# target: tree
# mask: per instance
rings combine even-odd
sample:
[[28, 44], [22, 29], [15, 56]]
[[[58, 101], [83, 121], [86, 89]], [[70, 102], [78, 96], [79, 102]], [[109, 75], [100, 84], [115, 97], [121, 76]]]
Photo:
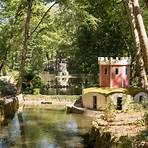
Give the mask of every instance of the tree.
[[26, 57], [28, 49], [29, 42], [32, 36], [36, 31], [42, 22], [44, 18], [51, 9], [57, 2], [56, 2], [50, 6], [44, 14], [41, 19], [37, 25], [33, 30], [31, 33], [30, 29], [30, 25], [32, 14], [32, 10], [33, 2], [35, 1], [31, 0], [27, 0], [26, 3], [27, 8], [26, 12], [27, 11], [24, 27], [24, 32], [23, 47], [21, 53], [21, 60], [19, 72], [19, 80], [17, 84], [17, 93], [20, 93], [21, 92], [22, 84], [24, 77], [25, 69]]
[[33, 0], [27, 0], [27, 15], [25, 20], [24, 29], [24, 35], [23, 46], [21, 54], [21, 60], [19, 74], [19, 80], [17, 85], [18, 89], [17, 87], [17, 93], [19, 94], [21, 91], [23, 79], [24, 78], [25, 68], [26, 56], [28, 48], [29, 38], [29, 29], [30, 23], [32, 12], [32, 6]]
[[[135, 58], [136, 64], [137, 68], [138, 66], [138, 71], [140, 82], [140, 86], [145, 88], [148, 89], [148, 82], [146, 73], [146, 69], [148, 65], [147, 56], [148, 58], [147, 54], [148, 50], [146, 46], [143, 45], [148, 43], [148, 38], [147, 41], [145, 41], [147, 37], [146, 35], [146, 31], [145, 31], [142, 19], [142, 17], [139, 11], [139, 5], [136, 3], [139, 1], [135, 0], [125, 0], [124, 2], [126, 7], [127, 13], [128, 14], [131, 27], [133, 39], [134, 40], [135, 50], [136, 50], [134, 55], [136, 59]], [[138, 8], [138, 13], [137, 11]], [[143, 33], [143, 37], [142, 35]]]

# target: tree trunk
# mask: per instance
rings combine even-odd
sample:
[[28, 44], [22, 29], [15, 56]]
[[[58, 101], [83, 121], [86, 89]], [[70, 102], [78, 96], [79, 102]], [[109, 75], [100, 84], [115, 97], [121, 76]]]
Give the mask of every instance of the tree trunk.
[[17, 94], [21, 93], [23, 79], [24, 79], [25, 68], [26, 56], [28, 48], [29, 34], [29, 29], [30, 23], [32, 12], [32, 4], [33, 0], [27, 0], [27, 7], [28, 5], [27, 10], [27, 15], [25, 20], [24, 29], [24, 35], [23, 46], [21, 54], [21, 60], [19, 72], [19, 80], [17, 86]]
[[141, 16], [140, 8], [138, 0], [132, 0], [133, 2], [134, 15], [135, 17], [136, 22], [136, 26], [138, 30], [140, 41], [142, 52], [144, 54], [142, 54], [144, 62], [145, 67], [147, 72], [148, 72], [148, 39], [147, 35], [143, 21], [142, 14]]
[[[130, 27], [131, 25], [131, 30], [134, 42], [135, 50], [133, 57], [134, 55], [134, 61], [136, 62], [134, 68], [135, 66], [135, 69], [138, 74], [139, 82], [140, 87], [145, 87], [143, 88], [148, 89], [148, 82], [145, 69], [143, 58], [141, 54], [141, 49], [140, 38], [136, 23], [136, 19], [134, 13], [134, 9], [132, 0], [124, 0], [125, 5], [126, 7], [127, 13], [129, 17]], [[138, 72], [137, 70], [138, 68]]]

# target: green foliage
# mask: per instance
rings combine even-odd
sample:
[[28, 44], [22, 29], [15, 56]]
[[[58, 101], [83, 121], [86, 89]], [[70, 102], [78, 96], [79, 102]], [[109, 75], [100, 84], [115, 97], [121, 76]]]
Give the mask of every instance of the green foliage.
[[108, 103], [108, 105], [107, 105], [105, 110], [104, 111], [104, 115], [102, 115], [102, 118], [107, 121], [110, 122], [111, 122], [115, 119], [116, 115], [116, 110], [113, 104], [112, 103]]
[[38, 88], [34, 88], [33, 91], [34, 96], [35, 95], [39, 95], [40, 93], [40, 89]]
[[[46, 15], [39, 26], [36, 31], [32, 34], [32, 32], [40, 21], [47, 10], [50, 6], [52, 0], [50, 1], [44, 1], [40, 0], [33, 2], [32, 10], [32, 14], [30, 26], [30, 33], [32, 36], [29, 39], [26, 64], [25, 67], [26, 70], [30, 69], [34, 71], [41, 72], [44, 68], [44, 63], [53, 60], [61, 61], [61, 59], [69, 59], [72, 61], [72, 65], [68, 70], [74, 73], [83, 73], [88, 74], [90, 73], [96, 75], [98, 74], [98, 69], [97, 56], [125, 56], [129, 55], [133, 53], [133, 45], [131, 44], [132, 40], [129, 24], [127, 20], [127, 15], [123, 3], [116, 0], [98, 0], [100, 1], [92, 0], [58, 0], [59, 4], [54, 6]], [[20, 58], [22, 46], [24, 26], [24, 20], [26, 12], [26, 5], [25, 1], [17, 0], [11, 0], [7, 1], [1, 1], [0, 16], [0, 66], [3, 62], [7, 69], [18, 69], [20, 65]], [[145, 6], [141, 1], [142, 11], [144, 18], [145, 24], [148, 24], [147, 13]], [[97, 76], [95, 83], [97, 82]]]
[[32, 71], [28, 71], [25, 75], [24, 78], [25, 78], [23, 83], [22, 88], [24, 92], [24, 93], [35, 94], [33, 93], [38, 94], [40, 93], [40, 89], [42, 89], [43, 84], [40, 77], [37, 75], [39, 74], [37, 74]]
[[141, 119], [136, 121], [136, 125], [140, 126], [144, 126], [145, 124], [145, 123], [144, 119]]
[[144, 116], [145, 125], [148, 132], [148, 112], [146, 112]]
[[142, 104], [135, 102], [131, 102], [133, 103], [128, 104], [128, 111], [142, 111], [144, 109], [142, 105]]
[[133, 142], [132, 138], [131, 138], [127, 136], [123, 136], [125, 137], [120, 137], [119, 142], [120, 142], [118, 147], [121, 148], [129, 148], [127, 147], [132, 148]]
[[148, 106], [148, 101], [146, 99], [141, 102], [132, 102], [129, 104], [128, 105], [128, 111], [142, 111], [147, 110]]

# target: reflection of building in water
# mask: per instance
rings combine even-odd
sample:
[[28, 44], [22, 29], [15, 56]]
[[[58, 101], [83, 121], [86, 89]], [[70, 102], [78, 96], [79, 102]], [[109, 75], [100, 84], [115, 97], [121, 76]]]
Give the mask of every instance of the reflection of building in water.
[[70, 76], [57, 76], [57, 80], [60, 86], [68, 86], [68, 83]]

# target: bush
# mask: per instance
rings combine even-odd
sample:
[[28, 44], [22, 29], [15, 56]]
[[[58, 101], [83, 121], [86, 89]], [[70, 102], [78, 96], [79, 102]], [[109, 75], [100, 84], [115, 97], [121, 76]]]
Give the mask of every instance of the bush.
[[117, 147], [122, 148], [132, 148], [133, 142], [132, 138], [131, 138], [127, 136], [122, 136], [121, 138], [120, 136], [119, 142], [119, 146]]
[[139, 111], [143, 110], [143, 105], [139, 103], [133, 102], [128, 105], [128, 110], [131, 111]]
[[24, 77], [25, 79], [22, 85], [23, 92], [27, 94], [35, 94], [33, 93], [38, 94], [39, 94], [41, 89], [43, 85], [43, 84], [40, 77], [39, 78], [38, 74], [36, 74], [32, 71], [28, 71], [25, 75]]
[[144, 116], [145, 125], [147, 130], [148, 130], [148, 112], [146, 112]]
[[116, 110], [113, 104], [111, 103], [109, 103], [106, 107], [106, 109], [104, 111], [104, 115], [102, 117], [103, 119], [109, 122], [111, 122], [115, 119], [116, 115]]
[[40, 89], [39, 88], [35, 88], [34, 90], [33, 88], [33, 94], [35, 95], [39, 95], [40, 93]]

